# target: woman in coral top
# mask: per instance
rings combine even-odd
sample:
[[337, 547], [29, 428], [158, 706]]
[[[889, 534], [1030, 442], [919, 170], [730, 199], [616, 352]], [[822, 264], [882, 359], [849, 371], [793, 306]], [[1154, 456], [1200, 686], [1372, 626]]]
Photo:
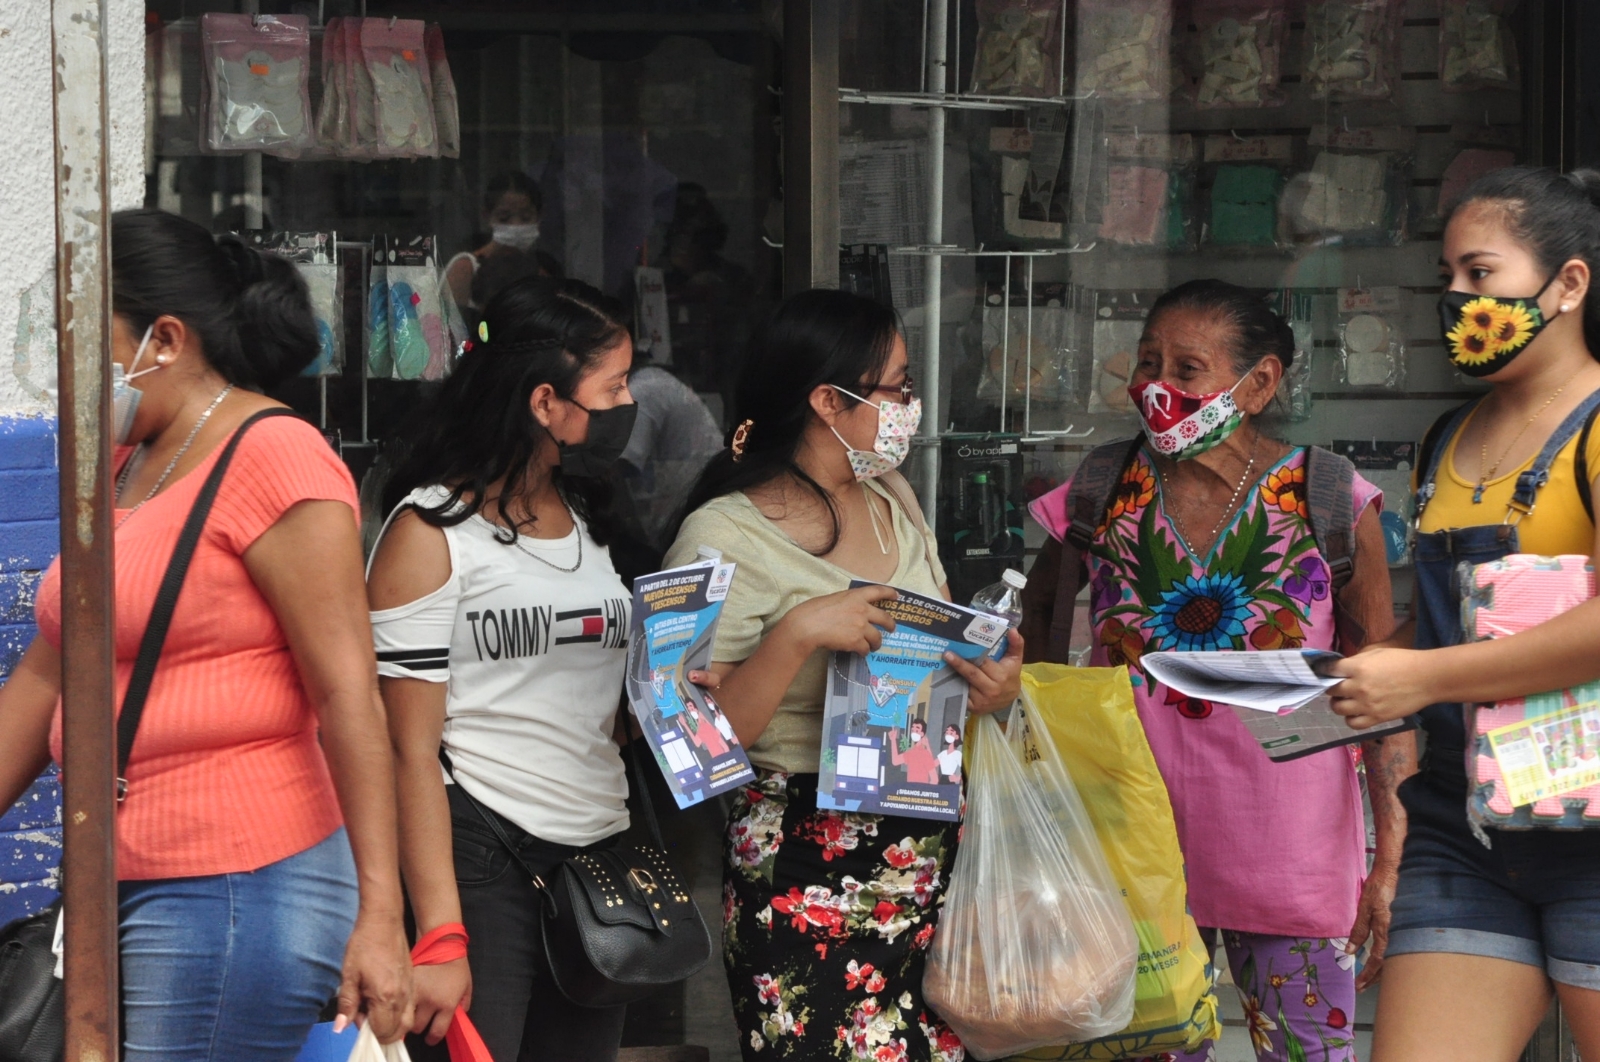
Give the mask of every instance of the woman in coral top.
[[[364, 598], [356, 493], [348, 473], [314, 428], [293, 417], [274, 417], [255, 425], [237, 447], [195, 552], [152, 683], [127, 771], [127, 794], [116, 819], [125, 1048], [127, 1062], [290, 1062], [335, 989], [345, 1018], [365, 1012], [381, 1039], [395, 1039], [410, 1020], [410, 967], [401, 920], [393, 778]], [[112, 225], [113, 359], [129, 382], [116, 403], [115, 636], [117, 689], [125, 691], [162, 575], [198, 492], [226, 442], [249, 416], [278, 404], [258, 393], [301, 370], [319, 349], [307, 292], [292, 265], [170, 214], [141, 210], [115, 214]], [[0, 695], [0, 808], [13, 803], [52, 757], [60, 761], [61, 581], [54, 564], [39, 587], [37, 636]]]

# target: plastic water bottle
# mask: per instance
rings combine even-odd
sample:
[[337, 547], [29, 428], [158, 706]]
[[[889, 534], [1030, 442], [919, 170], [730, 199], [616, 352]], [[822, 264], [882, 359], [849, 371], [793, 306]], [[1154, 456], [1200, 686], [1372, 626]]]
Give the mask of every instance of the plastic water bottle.
[[[1019, 571], [1007, 568], [1004, 572], [1000, 581], [981, 590], [972, 598], [971, 606], [974, 610], [1003, 619], [1011, 630], [1019, 627], [1023, 617], [1021, 594], [1027, 583], [1026, 577]], [[997, 660], [1004, 656], [1008, 648], [1008, 640], [1003, 638], [991, 655]]]

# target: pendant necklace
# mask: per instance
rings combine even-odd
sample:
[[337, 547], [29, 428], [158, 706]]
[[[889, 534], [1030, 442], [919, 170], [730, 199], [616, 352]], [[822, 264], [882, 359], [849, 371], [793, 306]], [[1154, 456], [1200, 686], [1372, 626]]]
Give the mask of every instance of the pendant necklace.
[[[1246, 467], [1233, 491], [1229, 501], [1211, 534], [1211, 541], [1214, 546], [1217, 537], [1234, 514], [1234, 508], [1251, 475], [1255, 464], [1261, 435], [1257, 430]], [[1175, 507], [1166, 511], [1179, 535], [1183, 539], [1191, 554], [1196, 555], [1189, 536]]]
[[1523, 425], [1493, 465], [1486, 468], [1488, 460], [1488, 437], [1486, 432], [1480, 451], [1480, 474], [1472, 498], [1473, 504], [1481, 504], [1487, 483], [1491, 479], [1495, 478], [1501, 465], [1532, 424], [1540, 418], [1545, 411], [1564, 391], [1569, 384], [1562, 384]]

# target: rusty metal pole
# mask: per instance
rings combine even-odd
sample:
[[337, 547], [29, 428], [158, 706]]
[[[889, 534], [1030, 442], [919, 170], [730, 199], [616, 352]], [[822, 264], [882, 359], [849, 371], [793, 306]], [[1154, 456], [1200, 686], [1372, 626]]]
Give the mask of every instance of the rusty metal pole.
[[104, 0], [52, 0], [55, 161], [57, 205], [57, 308], [62, 609], [63, 776], [66, 1062], [113, 1062], [119, 1055], [117, 913], [115, 858], [115, 751], [113, 681], [113, 573], [110, 403], [109, 168]]

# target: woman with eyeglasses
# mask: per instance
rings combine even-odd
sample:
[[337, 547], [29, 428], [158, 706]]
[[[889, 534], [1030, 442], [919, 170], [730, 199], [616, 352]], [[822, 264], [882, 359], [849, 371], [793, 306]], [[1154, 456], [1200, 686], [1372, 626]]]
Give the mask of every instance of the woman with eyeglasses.
[[[850, 1057], [892, 1056], [929, 1062], [963, 1057], [960, 1041], [923, 1003], [921, 981], [960, 827], [923, 819], [819, 810], [816, 797], [828, 655], [833, 651], [870, 652], [895, 625], [878, 604], [894, 596], [891, 586], [948, 600], [947, 580], [908, 486], [895, 470], [907, 454], [920, 417], [899, 322], [891, 309], [847, 292], [814, 290], [788, 298], [758, 337], [737, 394], [738, 423], [729, 448], [714, 458], [689, 498], [689, 512], [666, 559], [668, 566], [691, 562], [700, 546], [714, 547], [739, 567], [722, 610], [711, 669], [689, 677], [713, 690], [759, 775], [736, 799], [727, 834], [724, 915], [725, 959], [746, 1059], [835, 1059], [844, 1040]], [[1005, 658], [975, 666], [948, 655], [946, 659], [971, 684], [970, 711], [987, 714], [1012, 703], [1020, 693], [1021, 638], [1012, 633]], [[884, 584], [850, 590], [852, 579]]]

